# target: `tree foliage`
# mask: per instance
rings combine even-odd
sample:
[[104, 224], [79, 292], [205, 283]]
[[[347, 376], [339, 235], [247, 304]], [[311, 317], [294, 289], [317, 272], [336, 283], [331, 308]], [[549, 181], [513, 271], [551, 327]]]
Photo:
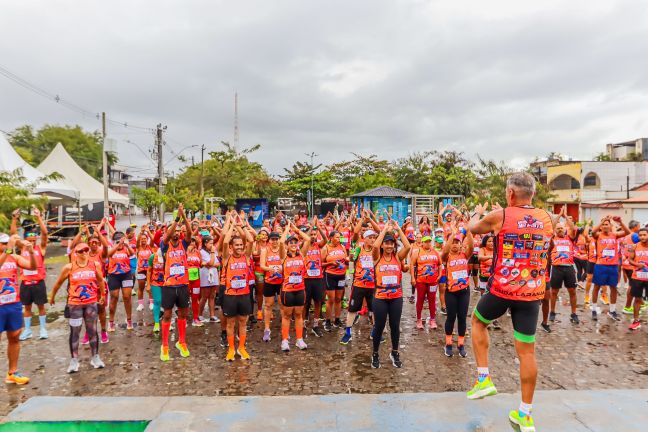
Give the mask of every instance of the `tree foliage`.
[[164, 203], [166, 206], [170, 201], [168, 196], [161, 194], [154, 188], [143, 189], [137, 187], [133, 187], [132, 190], [133, 199], [135, 204], [136, 205], [146, 211], [147, 213], [151, 214], [153, 210], [157, 208], [160, 204]]
[[26, 179], [22, 174], [22, 170], [18, 169], [12, 172], [0, 171], [0, 232], [4, 232], [8, 229], [11, 218], [12, 211], [17, 208], [26, 209], [33, 205], [42, 208], [48, 200], [43, 197], [34, 197], [31, 192], [34, 185], [26, 183]]

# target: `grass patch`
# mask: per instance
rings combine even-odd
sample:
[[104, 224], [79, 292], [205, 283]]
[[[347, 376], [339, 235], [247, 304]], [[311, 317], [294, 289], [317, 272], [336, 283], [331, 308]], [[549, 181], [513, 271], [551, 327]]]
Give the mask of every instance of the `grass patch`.
[[46, 256], [45, 261], [45, 265], [66, 264], [70, 261], [66, 255], [59, 255], [57, 256]]

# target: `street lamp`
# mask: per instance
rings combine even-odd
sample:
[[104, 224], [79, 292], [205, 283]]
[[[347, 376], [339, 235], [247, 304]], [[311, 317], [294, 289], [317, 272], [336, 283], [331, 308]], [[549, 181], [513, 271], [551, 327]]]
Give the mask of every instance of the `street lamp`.
[[187, 149], [192, 148], [198, 147], [198, 145], [188, 145], [183, 148], [178, 152], [175, 154], [173, 158], [166, 162], [168, 164], [172, 161], [180, 156], [183, 151]]

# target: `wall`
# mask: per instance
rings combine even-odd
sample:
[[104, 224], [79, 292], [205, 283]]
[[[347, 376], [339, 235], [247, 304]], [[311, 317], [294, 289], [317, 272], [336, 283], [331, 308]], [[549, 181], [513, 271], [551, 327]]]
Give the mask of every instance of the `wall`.
[[[590, 172], [594, 172], [599, 176], [600, 184], [600, 188], [582, 188], [581, 200], [584, 202], [607, 199], [618, 199], [616, 192], [626, 191], [626, 176], [630, 175], [630, 189], [645, 183], [648, 181], [648, 162], [605, 162], [590, 161], [586, 162], [582, 162], [582, 174], [580, 180], [582, 185], [585, 176]], [[608, 197], [605, 191], [615, 192]]]

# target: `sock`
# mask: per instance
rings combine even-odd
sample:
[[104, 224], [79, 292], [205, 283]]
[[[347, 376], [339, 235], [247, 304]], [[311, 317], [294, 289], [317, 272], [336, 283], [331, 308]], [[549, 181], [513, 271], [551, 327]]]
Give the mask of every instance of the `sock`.
[[239, 335], [239, 348], [243, 348], [245, 347], [246, 337], [246, 333]]
[[24, 324], [25, 330], [29, 330], [31, 326], [32, 317], [24, 317]]
[[489, 368], [487, 367], [479, 367], [477, 368], [478, 374], [478, 378], [479, 382], [481, 382], [486, 379], [489, 375]]
[[168, 343], [171, 323], [166, 321], [162, 321], [161, 326], [161, 330], [162, 346], [168, 349]]
[[41, 328], [45, 328], [46, 326], [46, 315], [40, 315], [39, 318], [39, 324]]
[[610, 310], [610, 312], [616, 312], [616, 304], [610, 304], [609, 308]]
[[180, 344], [186, 344], [186, 319], [178, 319], [177, 321], [178, 335], [178, 340]]
[[345, 329], [345, 333], [349, 336], [351, 336], [351, 327], [349, 326], [348, 325]]
[[452, 335], [446, 335], [445, 337], [445, 341], [446, 345], [452, 345]]
[[303, 327], [301, 326], [297, 326], [296, 329], [296, 337], [299, 341], [299, 339], [303, 339]]
[[235, 336], [233, 335], [228, 335], [227, 337], [229, 350], [234, 350], [235, 342]]
[[287, 340], [289, 336], [289, 326], [282, 326], [281, 331], [282, 336], [282, 340]]
[[458, 336], [458, 346], [463, 346], [464, 344], [465, 336]]
[[532, 404], [527, 404], [523, 402], [521, 402], [519, 406], [519, 408], [518, 413], [520, 417], [524, 417], [529, 415], [531, 414]]
[[144, 300], [142, 299], [138, 299], [138, 305], [142, 305], [144, 304]]

